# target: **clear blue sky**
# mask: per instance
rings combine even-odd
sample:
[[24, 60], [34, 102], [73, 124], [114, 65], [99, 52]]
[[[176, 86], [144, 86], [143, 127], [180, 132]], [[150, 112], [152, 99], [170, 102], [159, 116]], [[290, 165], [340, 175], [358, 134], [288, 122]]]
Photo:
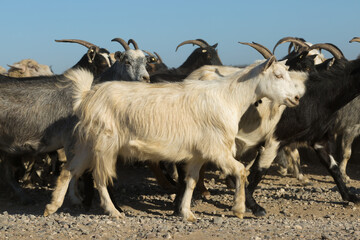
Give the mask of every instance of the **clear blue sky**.
[[[356, 0], [338, 1], [327, 0], [297, 1], [286, 0], [220, 1], [203, 0], [181, 1], [162, 0], [146, 1], [121, 1], [105, 0], [101, 1], [87, 0], [78, 1], [74, 0], [51, 1], [45, 0], [2, 1], [2, 12], [0, 16], [2, 24], [0, 65], [7, 68], [5, 64], [10, 64], [26, 58], [32, 58], [43, 64], [51, 65], [55, 73], [61, 73], [75, 64], [86, 51], [85, 47], [75, 44], [54, 42], [55, 39], [75, 38], [89, 41], [112, 52], [119, 50], [123, 50], [120, 44], [110, 41], [117, 36], [127, 40], [131, 38], [136, 40], [140, 48], [150, 51], [157, 51], [169, 67], [178, 67], [195, 48], [190, 45], [183, 46], [175, 53], [176, 46], [182, 41], [191, 39], [202, 38], [211, 44], [218, 43], [218, 53], [224, 64], [229, 65], [248, 64], [261, 57], [257, 52], [249, 47], [240, 45], [237, 41], [256, 42], [260, 43], [271, 49], [280, 38], [287, 36], [303, 37], [311, 43], [330, 42], [335, 44], [342, 50], [348, 59], [355, 59], [360, 52], [360, 43], [347, 43], [353, 36], [360, 36], [360, 1]], [[278, 58], [285, 55], [287, 47], [284, 43], [276, 54]]]

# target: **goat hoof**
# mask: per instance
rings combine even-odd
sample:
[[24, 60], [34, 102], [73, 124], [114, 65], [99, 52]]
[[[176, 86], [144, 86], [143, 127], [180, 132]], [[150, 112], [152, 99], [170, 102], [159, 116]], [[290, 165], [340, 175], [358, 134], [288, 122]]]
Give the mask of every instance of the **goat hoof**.
[[360, 205], [360, 198], [355, 195], [356, 194], [352, 194], [349, 196], [349, 200], [347, 201], [351, 202], [356, 203], [354, 204]]
[[180, 211], [179, 214], [175, 214], [181, 217], [185, 220], [191, 222], [196, 222], [197, 218], [195, 216], [191, 211], [185, 212], [185, 213]]
[[122, 213], [118, 212], [116, 213], [111, 213], [109, 214], [110, 218], [117, 219], [122, 219], [126, 216], [125, 215], [122, 211]]
[[194, 214], [190, 213], [186, 219], [187, 221], [192, 222], [196, 222], [197, 219], [196, 218]]
[[242, 212], [237, 211], [233, 211], [234, 215], [240, 219], [243, 219], [244, 215], [244, 213]]
[[252, 210], [253, 214], [257, 217], [261, 217], [266, 215], [267, 214], [265, 209], [260, 206], [257, 206], [256, 208]]
[[47, 205], [44, 211], [44, 214], [42, 214], [46, 217], [54, 213], [55, 211], [54, 210], [50, 210], [51, 208], [51, 206]]

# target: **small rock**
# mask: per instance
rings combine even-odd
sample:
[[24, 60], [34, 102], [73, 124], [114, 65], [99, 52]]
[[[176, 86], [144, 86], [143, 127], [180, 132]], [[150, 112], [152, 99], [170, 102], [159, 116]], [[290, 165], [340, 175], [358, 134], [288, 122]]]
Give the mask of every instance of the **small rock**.
[[303, 229], [302, 226], [298, 225], [296, 225], [293, 227], [297, 230], [302, 230]]
[[220, 217], [215, 217], [214, 219], [214, 223], [218, 225], [219, 225], [223, 223], [223, 219]]

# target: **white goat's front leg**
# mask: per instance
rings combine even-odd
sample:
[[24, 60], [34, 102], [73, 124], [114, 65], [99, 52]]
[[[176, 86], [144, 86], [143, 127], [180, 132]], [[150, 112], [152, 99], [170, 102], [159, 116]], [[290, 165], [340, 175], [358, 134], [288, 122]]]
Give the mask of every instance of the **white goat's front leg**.
[[234, 158], [230, 157], [225, 162], [224, 160], [222, 165], [220, 165], [224, 172], [228, 172], [230, 171], [228, 170], [233, 171], [229, 173], [235, 177], [235, 185], [234, 204], [232, 208], [233, 214], [242, 220], [245, 212], [245, 190], [247, 175], [245, 166]]
[[101, 204], [101, 207], [104, 209], [105, 213], [109, 214], [110, 217], [115, 218], [123, 218], [124, 216], [124, 214], [119, 212], [115, 207], [111, 199], [106, 185], [96, 181], [95, 179], [95, 181], [96, 185], [99, 192]]
[[191, 201], [193, 192], [196, 185], [196, 183], [199, 177], [199, 172], [204, 162], [200, 161], [192, 160], [187, 164], [186, 169], [186, 175], [185, 179], [186, 185], [185, 191], [182, 199], [181, 200], [180, 208], [179, 210], [180, 216], [187, 220], [192, 222], [196, 221], [196, 217], [195, 216], [191, 211]]

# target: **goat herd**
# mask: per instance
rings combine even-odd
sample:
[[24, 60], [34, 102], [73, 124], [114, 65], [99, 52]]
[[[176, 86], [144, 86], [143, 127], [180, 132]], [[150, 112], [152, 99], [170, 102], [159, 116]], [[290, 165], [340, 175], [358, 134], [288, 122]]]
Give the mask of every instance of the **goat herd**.
[[[160, 185], [176, 191], [175, 212], [187, 221], [196, 221], [190, 207], [193, 192], [196, 186], [205, 195], [209, 194], [204, 185], [204, 173], [208, 162], [219, 167], [235, 185], [233, 214], [242, 219], [247, 206], [255, 216], [266, 216], [266, 210], [257, 203], [253, 196], [254, 191], [276, 157], [293, 163], [297, 172], [301, 172], [297, 147], [306, 146], [312, 148], [334, 179], [343, 200], [358, 203], [360, 198], [351, 192], [345, 183], [349, 181], [346, 171], [346, 164], [351, 154], [351, 144], [355, 137], [360, 134], [360, 59], [347, 60], [339, 48], [329, 43], [313, 45], [300, 38], [284, 37], [276, 44], [272, 52], [261, 44], [240, 42], [257, 50], [265, 58], [245, 67], [223, 66], [216, 49], [217, 44], [212, 46], [202, 39], [183, 41], [178, 47], [189, 43], [198, 46], [179, 68], [168, 69], [158, 54], [140, 50], [136, 42], [131, 39], [127, 42], [120, 38], [112, 39], [122, 45], [124, 51], [111, 54], [106, 50], [83, 40], [69, 39], [55, 41], [79, 43], [89, 50], [73, 67], [61, 75], [53, 75], [49, 68], [32, 63], [32, 69], [14, 64], [13, 68], [21, 71], [25, 77], [12, 76], [10, 72], [0, 75], [0, 168], [3, 185], [7, 183], [23, 203], [31, 201], [17, 181], [35, 169], [34, 161], [45, 154], [51, 156], [53, 167], [60, 161], [66, 162], [60, 170], [50, 203], [45, 206], [44, 216], [52, 214], [61, 207], [67, 190], [73, 203], [83, 203], [89, 207], [94, 187], [98, 190], [103, 209], [112, 217], [122, 217], [121, 209], [116, 205], [111, 186], [116, 175], [116, 163], [121, 156], [127, 162], [146, 162], [153, 171]], [[277, 45], [290, 42], [287, 55], [279, 62], [274, 55]], [[79, 196], [77, 182], [82, 176], [88, 185], [84, 196]], [[334, 57], [326, 60], [320, 49], [329, 51]], [[335, 148], [336, 137], [342, 139], [342, 149]], [[176, 170], [177, 175], [164, 172], [164, 165], [166, 171]], [[341, 155], [340, 167], [334, 158]], [[360, 38], [353, 38], [350, 42], [360, 42]], [[299, 174], [299, 179], [304, 181], [303, 176]]]

